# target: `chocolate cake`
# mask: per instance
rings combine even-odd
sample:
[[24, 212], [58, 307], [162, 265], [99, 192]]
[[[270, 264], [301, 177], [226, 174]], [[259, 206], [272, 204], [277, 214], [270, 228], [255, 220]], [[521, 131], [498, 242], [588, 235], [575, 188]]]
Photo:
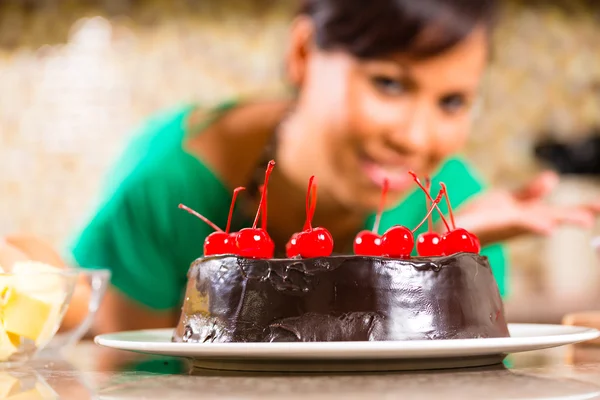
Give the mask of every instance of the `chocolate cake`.
[[475, 253], [458, 253], [450, 256], [402, 259], [368, 256], [333, 256], [302, 259], [255, 259], [229, 255], [200, 258], [193, 263], [189, 271], [185, 300], [180, 320], [173, 337], [174, 342], [301, 342], [324, 341], [369, 341], [509, 337], [501, 298], [487, 259]]

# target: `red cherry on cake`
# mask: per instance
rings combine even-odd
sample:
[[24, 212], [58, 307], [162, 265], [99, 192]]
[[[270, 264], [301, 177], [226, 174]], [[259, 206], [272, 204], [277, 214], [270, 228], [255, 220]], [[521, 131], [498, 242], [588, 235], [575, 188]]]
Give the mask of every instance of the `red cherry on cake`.
[[414, 239], [412, 231], [408, 228], [403, 226], [394, 226], [384, 233], [381, 240], [382, 255], [385, 256], [395, 258], [408, 258], [413, 250], [414, 244]]
[[312, 228], [312, 221], [316, 208], [317, 190], [317, 186], [314, 175], [309, 181], [306, 199], [306, 221], [302, 232], [296, 233], [291, 237], [286, 246], [286, 255], [290, 258], [298, 256], [305, 258], [326, 257], [331, 255], [333, 251], [334, 243], [333, 237], [329, 231], [322, 227]]
[[444, 255], [451, 255], [462, 252], [471, 253], [478, 253], [480, 249], [477, 243], [473, 239], [473, 235], [467, 231], [461, 228], [458, 228], [444, 234], [441, 241]]
[[[271, 160], [268, 164], [265, 175], [265, 179], [257, 212], [252, 228], [245, 228], [239, 231], [235, 238], [235, 246], [239, 255], [244, 257], [255, 258], [273, 258], [275, 246], [273, 241], [266, 230], [267, 196], [267, 191], [268, 181], [275, 165], [275, 161]], [[261, 214], [263, 215], [261, 228], [257, 228], [259, 218]]]
[[389, 189], [389, 180], [384, 178], [384, 182], [379, 207], [373, 227], [372, 231], [364, 230], [357, 234], [354, 240], [353, 247], [354, 252], [356, 255], [371, 256], [382, 256], [382, 237], [378, 234], [380, 222], [385, 204], [386, 196]]
[[182, 204], [179, 205], [179, 208], [184, 210], [197, 217], [216, 230], [206, 237], [204, 243], [204, 256], [220, 255], [227, 254], [238, 254], [235, 244], [235, 239], [236, 233], [229, 233], [232, 218], [236, 200], [239, 193], [246, 188], [242, 187], [239, 187], [234, 190], [231, 203], [228, 217], [227, 226], [225, 231], [221, 230], [219, 227], [202, 215], [186, 206]]
[[264, 259], [273, 257], [274, 253], [274, 243], [266, 231], [259, 228], [244, 228], [239, 231], [235, 239], [235, 243], [239, 255], [244, 257]]
[[[299, 233], [294, 233], [286, 245], [286, 255], [290, 258], [295, 256], [296, 255], [300, 254], [300, 250], [298, 249], [297, 240]], [[294, 255], [289, 255], [292, 254]]]
[[[417, 251], [420, 256], [424, 257], [441, 256], [444, 252], [442, 246], [442, 235], [432, 231], [432, 222], [430, 218], [428, 218], [429, 227], [428, 232], [421, 234], [417, 239]], [[443, 214], [438, 206], [439, 201], [441, 198], [438, 194], [438, 199], [433, 200], [430, 194], [430, 182], [428, 178], [426, 187], [422, 184], [420, 180], [414, 172], [410, 171], [409, 173], [413, 178], [415, 182], [424, 193], [425, 193], [427, 201], [433, 204], [433, 208], [436, 208], [447, 230], [450, 231], [450, 227]]]
[[204, 256], [218, 255], [223, 254], [236, 254], [236, 249], [234, 244], [231, 239], [230, 234], [223, 232], [219, 232], [217, 231], [207, 236], [204, 242]]
[[438, 233], [434, 232], [426, 232], [419, 235], [417, 239], [417, 251], [420, 256], [425, 257], [429, 257], [438, 256], [442, 255], [442, 237]]
[[444, 255], [451, 255], [462, 252], [478, 254], [481, 249], [479, 239], [473, 234], [462, 228], [456, 228], [455, 222], [450, 199], [446, 185], [444, 183], [440, 183], [445, 196], [450, 217], [453, 229], [442, 236], [442, 247]]
[[403, 226], [395, 226], [389, 229], [383, 236], [381, 246], [383, 255], [385, 256], [397, 258], [409, 258], [414, 247], [414, 233], [426, 222], [437, 205], [441, 201], [442, 193], [440, 192], [429, 210], [427, 214], [417, 227], [411, 230]]
[[474, 249], [477, 249], [473, 252], [477, 253], [480, 253], [481, 249], [481, 245], [478, 237], [475, 235], [469, 232], [470, 235], [473, 242]]
[[[443, 252], [441, 246], [441, 235], [433, 231], [433, 222], [430, 214], [434, 207], [429, 207], [429, 197], [426, 195], [426, 203], [428, 203], [428, 208], [430, 208], [427, 219], [428, 225], [428, 231], [419, 235], [417, 238], [416, 248], [419, 256], [428, 257], [441, 256]], [[426, 177], [426, 184], [424, 190], [426, 194], [430, 194], [431, 184], [431, 180]], [[416, 175], [412, 175], [418, 185], [418, 183]], [[417, 228], [413, 232], [419, 229]]]
[[366, 230], [362, 230], [364, 231], [359, 232], [355, 238], [353, 248], [354, 246], [354, 253], [357, 255], [372, 256], [382, 256], [381, 241], [381, 236], [376, 233]]
[[[435, 203], [435, 207], [440, 215], [442, 220], [446, 227], [447, 231], [441, 238], [439, 242], [439, 255], [443, 255], [447, 256], [462, 252], [473, 253], [477, 254], [481, 251], [479, 240], [475, 235], [462, 228], [456, 228], [453, 212], [446, 185], [440, 182], [442, 188], [441, 191], [446, 199], [450, 218], [452, 225], [451, 229], [439, 207]], [[433, 201], [429, 192], [421, 183], [415, 173], [411, 171], [410, 173], [419, 187], [423, 190], [430, 201]]]
[[332, 235], [327, 229], [320, 227], [316, 227], [304, 232], [300, 232], [297, 236], [296, 241], [296, 248], [297, 254], [304, 258], [325, 257], [329, 256], [333, 253], [334, 241]]

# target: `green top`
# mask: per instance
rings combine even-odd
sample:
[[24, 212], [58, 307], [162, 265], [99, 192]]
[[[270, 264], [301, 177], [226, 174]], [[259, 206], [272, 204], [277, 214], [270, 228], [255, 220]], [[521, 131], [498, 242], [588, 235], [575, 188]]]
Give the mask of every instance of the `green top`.
[[[75, 242], [72, 253], [76, 262], [84, 268], [105, 267], [112, 269], [112, 284], [130, 298], [152, 309], [165, 310], [176, 308], [181, 304], [189, 264], [202, 255], [203, 239], [212, 232], [210, 227], [178, 209], [178, 204], [183, 203], [198, 211], [220, 226], [225, 226], [232, 192], [197, 158], [183, 150], [182, 142], [187, 133], [185, 123], [194, 106], [190, 105], [157, 115], [146, 122], [127, 148], [110, 177], [103, 201], [94, 216]], [[450, 189], [453, 206], [458, 206], [473, 195], [483, 190], [482, 183], [464, 161], [454, 158], [444, 163], [432, 182], [444, 181]], [[425, 214], [425, 198], [422, 192], [415, 190], [400, 205], [382, 215], [381, 232], [394, 225], [416, 226]], [[505, 254], [500, 244], [484, 248], [482, 253], [488, 256], [502, 295], [506, 292], [506, 263]], [[216, 118], [236, 103], [227, 103], [216, 108], [194, 134], [198, 134]], [[370, 217], [364, 224], [369, 230], [375, 217]], [[419, 233], [426, 230], [426, 223]]]

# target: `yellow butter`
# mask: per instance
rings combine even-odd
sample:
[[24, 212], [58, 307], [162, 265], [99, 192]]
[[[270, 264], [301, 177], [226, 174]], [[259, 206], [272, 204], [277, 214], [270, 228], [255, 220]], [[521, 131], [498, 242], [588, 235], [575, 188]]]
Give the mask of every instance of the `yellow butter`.
[[14, 276], [10, 276], [0, 275], [0, 305], [5, 301], [9, 291], [14, 287]]
[[16, 290], [10, 290], [2, 307], [2, 322], [6, 332], [33, 340], [37, 340], [44, 328], [48, 320], [52, 310], [51, 305], [32, 297], [26, 293], [22, 293]]
[[60, 323], [63, 310], [62, 304], [51, 303], [47, 305], [50, 306], [50, 311], [45, 323], [40, 333], [35, 341], [37, 347], [43, 346], [52, 339]]
[[20, 336], [14, 334], [9, 332], [6, 332], [6, 334], [11, 344], [16, 347], [20, 346], [21, 342], [21, 340]]
[[10, 396], [16, 394], [20, 391], [20, 382], [18, 379], [7, 373], [0, 373], [0, 399], [5, 399]]

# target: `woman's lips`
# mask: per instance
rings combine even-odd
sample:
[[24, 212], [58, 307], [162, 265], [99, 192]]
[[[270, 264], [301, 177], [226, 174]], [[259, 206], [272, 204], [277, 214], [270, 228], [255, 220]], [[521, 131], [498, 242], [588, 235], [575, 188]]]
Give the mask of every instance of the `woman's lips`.
[[390, 190], [399, 191], [409, 188], [413, 183], [413, 179], [409, 174], [409, 168], [395, 166], [391, 167], [385, 167], [375, 162], [365, 160], [362, 164], [362, 168], [368, 179], [378, 186], [383, 187], [384, 181], [386, 178], [388, 181]]

